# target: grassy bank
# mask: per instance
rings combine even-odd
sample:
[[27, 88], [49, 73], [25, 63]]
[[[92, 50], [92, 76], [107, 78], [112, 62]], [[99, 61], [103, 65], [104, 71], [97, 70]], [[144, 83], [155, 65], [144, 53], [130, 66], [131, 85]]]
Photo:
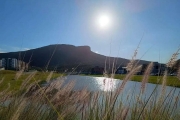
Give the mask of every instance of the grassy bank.
[[[177, 76], [167, 76], [167, 81], [166, 81], [167, 83], [166, 84], [167, 86], [180, 87], [180, 81]], [[148, 84], [149, 83], [158, 84], [162, 84], [163, 78], [163, 76], [149, 76]], [[143, 78], [143, 75], [134, 75], [131, 80], [132, 81], [134, 81], [141, 82]], [[114, 79], [118, 79], [122, 80], [124, 79], [126, 75], [125, 74], [119, 75], [120, 74], [115, 74], [114, 77]], [[86, 76], [99, 77], [103, 77], [103, 75], [88, 75], [82, 74], [80, 75]], [[160, 80], [160, 82], [157, 81]]]
[[[41, 83], [45, 82], [47, 78], [50, 73], [51, 72], [36, 72], [36, 73], [33, 77], [33, 79], [31, 76], [32, 72], [24, 72], [17, 78], [18, 73], [16, 71], [6, 70], [2, 70], [4, 71], [0, 71], [0, 80], [2, 80], [0, 86], [0, 91], [2, 91], [7, 88], [8, 88], [9, 84], [10, 86], [9, 90], [11, 91], [15, 91], [19, 90], [20, 86], [22, 85], [23, 81], [25, 81], [29, 80], [29, 84], [30, 84], [34, 82], [34, 80], [38, 80], [39, 83]], [[57, 73], [53, 73], [53, 76], [52, 74], [51, 79], [53, 79], [58, 77], [63, 76], [63, 74]], [[28, 78], [29, 77], [31, 78]]]

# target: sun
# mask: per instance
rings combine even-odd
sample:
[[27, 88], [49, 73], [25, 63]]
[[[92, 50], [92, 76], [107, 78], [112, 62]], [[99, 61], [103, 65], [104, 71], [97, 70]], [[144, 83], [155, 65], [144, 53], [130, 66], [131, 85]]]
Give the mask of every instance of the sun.
[[112, 21], [111, 20], [110, 16], [106, 14], [100, 14], [97, 18], [97, 24], [99, 28], [104, 29], [108, 29], [106, 28], [110, 27]]

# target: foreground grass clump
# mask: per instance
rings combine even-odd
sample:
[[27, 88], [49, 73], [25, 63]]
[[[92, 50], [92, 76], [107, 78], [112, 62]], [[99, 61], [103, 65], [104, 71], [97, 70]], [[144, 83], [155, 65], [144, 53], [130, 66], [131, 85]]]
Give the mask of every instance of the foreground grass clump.
[[[127, 82], [132, 79], [136, 79], [136, 76], [133, 76], [140, 70], [141, 66], [135, 63], [133, 59], [127, 66], [128, 70], [128, 74], [124, 75], [121, 82], [115, 90], [105, 91], [100, 91], [92, 92], [85, 89], [78, 91], [74, 91], [73, 87], [75, 83], [73, 81], [67, 84], [64, 84], [65, 79], [62, 77], [55, 78], [57, 79], [52, 82], [49, 81], [55, 77], [56, 77], [56, 74], [52, 72], [48, 73], [43, 73], [33, 72], [29, 74], [26, 74], [21, 71], [15, 73], [11, 73], [12, 76], [4, 71], [5, 73], [1, 77], [0, 86], [6, 86], [5, 88], [1, 88], [0, 95], [0, 120], [179, 120], [180, 116], [180, 102], [179, 98], [180, 92], [179, 90], [178, 92], [176, 87], [172, 87], [169, 91], [166, 88], [168, 81], [168, 72], [169, 71], [165, 70], [164, 75], [156, 80], [157, 83], [150, 95], [146, 95], [146, 83], [151, 79], [150, 74], [152, 69], [153, 63], [150, 63], [147, 67], [144, 75], [137, 79], [141, 79], [141, 86], [138, 88], [134, 87], [131, 92], [126, 93], [124, 90]], [[104, 79], [104, 84], [111, 85], [111, 82], [106, 82], [108, 80], [112, 81], [114, 74], [112, 74], [109, 78], [107, 74], [103, 74], [108, 78]], [[169, 69], [174, 62], [171, 58], [167, 65], [168, 65]], [[44, 86], [40, 85], [41, 81], [45, 81], [48, 83]], [[180, 79], [180, 72], [178, 72], [177, 78]], [[161, 84], [160, 89], [158, 84]], [[10, 86], [16, 86], [15, 88]], [[5, 80], [6, 76], [8, 79]]]
[[[8, 87], [0, 92], [0, 120], [58, 120], [103, 120], [121, 120], [130, 119], [135, 120], [139, 119], [143, 120], [147, 119], [160, 120], [167, 120], [171, 119], [174, 120], [178, 120], [180, 116], [180, 108], [178, 107], [180, 103], [179, 99], [179, 95], [175, 94], [177, 88], [171, 88], [170, 92], [166, 92], [164, 81], [167, 79], [167, 74], [163, 75], [161, 81], [163, 81], [162, 89], [159, 95], [155, 92], [158, 86], [157, 84], [150, 96], [145, 97], [145, 91], [147, 80], [149, 75], [147, 70], [146, 72], [147, 74], [142, 77], [142, 83], [139, 94], [132, 93], [124, 94], [123, 91], [125, 85], [128, 81], [135, 74], [139, 67], [136, 67], [125, 76], [121, 85], [114, 91], [102, 92], [104, 91], [91, 92], [86, 90], [76, 91], [73, 90], [74, 82], [71, 82], [63, 86], [64, 80], [62, 77], [57, 78], [54, 82], [50, 82], [50, 83], [43, 87], [38, 83], [41, 81], [39, 75], [44, 74], [47, 78], [42, 77], [45, 81], [49, 82], [53, 77], [56, 77], [56, 73], [51, 72], [46, 74], [37, 72], [33, 72], [29, 74], [22, 73], [19, 79], [14, 79], [15, 82], [21, 80], [22, 82], [15, 92], [14, 89], [8, 88]], [[14, 77], [18, 77], [13, 72]], [[0, 85], [4, 84], [2, 80]]]
[[[60, 80], [52, 83], [44, 87], [41, 87], [39, 83], [43, 80], [44, 81], [49, 82], [49, 80], [53, 79], [58, 76], [60, 76], [61, 75], [52, 72], [48, 73], [45, 73], [33, 72], [27, 75], [23, 74], [18, 78], [20, 79], [12, 79], [15, 81], [21, 81], [21, 83], [19, 84], [15, 83], [17, 88], [15, 90], [10, 87], [11, 85], [5, 89], [3, 89], [0, 93], [0, 120], [35, 120], [39, 119], [48, 120], [67, 119], [65, 118], [71, 119], [69, 118], [73, 119], [77, 116], [73, 112], [73, 111], [72, 107], [74, 103], [71, 99], [73, 98], [75, 94], [73, 94], [72, 87], [73, 83], [71, 83], [63, 87], [60, 86], [63, 84], [63, 80]], [[1, 85], [5, 84], [4, 80], [1, 80]], [[14, 78], [18, 74], [13, 74]], [[39, 78], [42, 78], [42, 80], [39, 80]], [[39, 75], [43, 76], [39, 77]], [[26, 77], [24, 80], [22, 79]]]

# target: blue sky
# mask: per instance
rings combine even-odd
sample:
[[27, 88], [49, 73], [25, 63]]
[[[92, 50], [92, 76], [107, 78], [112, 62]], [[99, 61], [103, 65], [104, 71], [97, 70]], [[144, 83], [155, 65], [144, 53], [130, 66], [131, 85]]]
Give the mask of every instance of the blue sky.
[[[180, 44], [180, 0], [106, 0], [15, 0], [17, 1], [9, 0], [0, 0], [0, 52], [7, 52], [31, 49], [53, 44], [71, 44], [77, 46], [87, 45], [91, 47], [91, 50], [100, 54], [120, 57], [125, 58], [131, 58], [141, 38], [142, 39], [137, 57], [145, 60], [152, 61], [167, 62], [171, 56], [178, 48]], [[99, 14], [108, 14], [111, 20], [111, 26], [106, 29], [100, 29], [96, 23]]]

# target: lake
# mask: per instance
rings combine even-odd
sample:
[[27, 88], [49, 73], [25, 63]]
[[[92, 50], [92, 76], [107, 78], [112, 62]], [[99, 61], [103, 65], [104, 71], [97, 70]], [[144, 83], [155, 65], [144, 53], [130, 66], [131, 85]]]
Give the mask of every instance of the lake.
[[[103, 77], [98, 77], [84, 76], [74, 75], [71, 75], [64, 77], [65, 83], [63, 84], [66, 84], [73, 81], [75, 82], [74, 86], [74, 90], [81, 90], [85, 88], [90, 91], [102, 91], [106, 92], [111, 91], [115, 91], [122, 82], [122, 80], [116, 79], [107, 78]], [[123, 93], [134, 93], [139, 94], [141, 86], [141, 82], [129, 81], [128, 81], [125, 86]], [[147, 83], [146, 86], [145, 95], [148, 96], [150, 95], [156, 86], [156, 84]], [[167, 86], [166, 89], [166, 93], [168, 93], [173, 90], [175, 90], [175, 95], [178, 95], [179, 91], [180, 93], [180, 88], [178, 88]], [[160, 91], [161, 93], [161, 85], [158, 85], [157, 90], [156, 88], [156, 92], [158, 95]]]
[[[70, 82], [75, 82], [73, 90], [82, 90], [86, 88], [88, 90], [94, 92], [98, 91], [105, 92], [114, 91], [121, 85], [122, 81], [123, 80], [107, 78], [103, 77], [98, 77], [84, 76], [74, 75], [70, 75], [65, 77], [64, 78], [64, 85]], [[126, 100], [127, 96], [131, 95], [136, 96], [138, 96], [140, 92], [141, 84], [141, 82], [129, 81], [128, 81], [125, 86], [124, 90], [123, 91], [119, 97], [119, 99], [123, 100], [124, 101]], [[144, 101], [145, 99], [147, 100], [157, 85], [157, 88], [153, 94], [154, 98], [155, 96], [157, 99], [161, 92], [161, 85], [151, 84], [152, 83], [147, 83], [146, 85], [146, 89], [143, 95]], [[170, 96], [169, 99], [173, 97], [179, 96], [180, 90], [180, 88], [173, 87], [167, 86], [166, 87], [166, 95]], [[180, 106], [180, 102], [178, 102], [179, 107]]]

